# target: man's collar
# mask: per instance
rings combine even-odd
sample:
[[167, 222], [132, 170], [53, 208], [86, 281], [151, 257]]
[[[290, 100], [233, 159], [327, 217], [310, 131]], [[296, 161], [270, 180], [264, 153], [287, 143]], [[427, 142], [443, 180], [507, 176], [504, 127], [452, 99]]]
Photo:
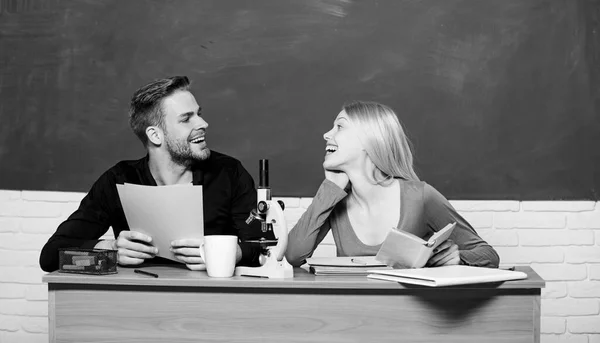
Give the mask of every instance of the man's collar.
[[[208, 160], [193, 163], [191, 167], [193, 177], [192, 182], [193, 185], [203, 185], [204, 183], [206, 171], [208, 170], [208, 165], [210, 160], [210, 156]], [[149, 167], [149, 153], [143, 159], [143, 168], [141, 177], [145, 184], [153, 186], [157, 186], [156, 180], [153, 177]]]

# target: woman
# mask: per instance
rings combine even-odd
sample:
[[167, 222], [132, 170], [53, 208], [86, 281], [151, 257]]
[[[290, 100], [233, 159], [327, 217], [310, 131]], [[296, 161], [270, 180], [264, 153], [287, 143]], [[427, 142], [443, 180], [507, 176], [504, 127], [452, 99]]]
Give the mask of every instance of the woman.
[[303, 264], [331, 229], [335, 242], [338, 256], [375, 256], [389, 231], [394, 227], [411, 232], [434, 232], [453, 222], [457, 224], [449, 240], [440, 245], [428, 261], [427, 266], [436, 266], [462, 264], [497, 268], [499, 263], [499, 257], [493, 248], [480, 238], [467, 221], [458, 214], [445, 197], [427, 183], [420, 181], [413, 169], [413, 159], [408, 140], [396, 115], [391, 108], [381, 104], [370, 102], [353, 102], [345, 106], [335, 119], [333, 128], [325, 134], [326, 150], [324, 163], [325, 179], [318, 190], [310, 206], [290, 232], [286, 258], [294, 267]]

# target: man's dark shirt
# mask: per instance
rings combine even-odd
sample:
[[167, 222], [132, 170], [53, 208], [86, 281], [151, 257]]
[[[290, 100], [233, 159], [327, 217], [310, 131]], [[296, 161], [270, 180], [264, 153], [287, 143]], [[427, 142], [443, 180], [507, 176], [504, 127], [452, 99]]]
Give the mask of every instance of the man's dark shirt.
[[[58, 249], [72, 247], [93, 248], [111, 226], [116, 238], [121, 231], [129, 229], [115, 184], [129, 183], [142, 185], [157, 186], [149, 169], [147, 156], [139, 160], [120, 162], [103, 174], [93, 185], [90, 191], [83, 199], [78, 209], [65, 221], [61, 224], [42, 249], [40, 257], [40, 266], [45, 271], [50, 272], [59, 269]], [[237, 235], [242, 242], [251, 239], [258, 239], [264, 236], [257, 221], [250, 225], [244, 223], [250, 212], [256, 205], [256, 192], [253, 179], [238, 160], [212, 150], [209, 158], [193, 166], [193, 185], [203, 185], [204, 235], [226, 234]], [[258, 265], [260, 246], [241, 243], [242, 256], [240, 265], [254, 266]]]

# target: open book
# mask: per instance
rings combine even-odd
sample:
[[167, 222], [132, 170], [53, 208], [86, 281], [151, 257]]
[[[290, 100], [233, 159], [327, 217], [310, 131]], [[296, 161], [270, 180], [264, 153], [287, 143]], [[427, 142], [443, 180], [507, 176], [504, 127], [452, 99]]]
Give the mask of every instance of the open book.
[[493, 282], [523, 279], [527, 279], [527, 274], [519, 271], [512, 271], [499, 269], [467, 266], [463, 265], [446, 266], [429, 268], [409, 269], [381, 270], [369, 270], [368, 278], [390, 281], [434, 287]]
[[433, 250], [442, 243], [448, 239], [457, 223], [451, 223], [446, 226], [432, 235], [426, 240], [423, 239], [411, 233], [394, 228], [388, 234], [375, 258], [376, 260], [394, 268], [420, 268], [424, 267], [429, 259], [433, 254]]
[[392, 268], [383, 263], [376, 261], [374, 256], [350, 256], [348, 257], [331, 257], [309, 258], [307, 260], [310, 272], [316, 275], [367, 275], [370, 270], [388, 270]]

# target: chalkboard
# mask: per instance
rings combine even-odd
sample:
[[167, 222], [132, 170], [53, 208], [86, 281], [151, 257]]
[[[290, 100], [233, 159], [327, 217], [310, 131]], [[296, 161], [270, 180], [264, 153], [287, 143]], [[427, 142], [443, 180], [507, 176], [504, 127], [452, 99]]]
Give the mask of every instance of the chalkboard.
[[276, 196], [313, 196], [323, 178], [324, 132], [329, 130], [344, 101], [371, 99], [395, 108], [414, 145], [417, 174], [451, 199], [499, 199], [532, 200], [575, 199], [600, 200], [600, 123], [600, 0], [386, 0], [271, 0], [83, 1], [1, 0], [0, 19], [0, 189], [67, 191], [87, 191], [96, 178], [119, 160], [140, 158], [145, 152], [127, 124], [128, 99], [138, 87], [156, 78], [174, 75], [188, 75], [210, 125], [207, 138], [210, 148], [239, 158], [256, 180], [259, 158], [269, 158], [271, 186]]

